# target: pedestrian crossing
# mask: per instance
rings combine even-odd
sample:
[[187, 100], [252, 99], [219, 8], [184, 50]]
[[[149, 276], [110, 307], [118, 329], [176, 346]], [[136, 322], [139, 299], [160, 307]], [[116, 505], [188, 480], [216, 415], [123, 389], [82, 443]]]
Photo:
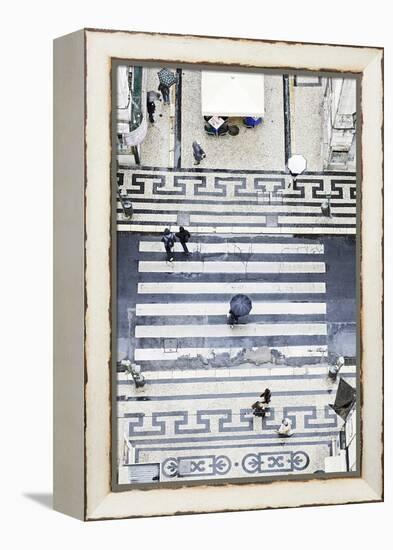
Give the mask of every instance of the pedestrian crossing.
[[[179, 246], [175, 247], [174, 262], [167, 262], [163, 244], [153, 237], [141, 234], [137, 244], [137, 276], [135, 282], [135, 307], [129, 313], [134, 346], [132, 359], [141, 363], [145, 368], [172, 369], [188, 367], [193, 369], [202, 361], [208, 364], [212, 361], [240, 361], [247, 351], [252, 350], [261, 357], [260, 364], [268, 362], [276, 355], [293, 364], [321, 361], [327, 355], [326, 291], [326, 266], [324, 260], [324, 246], [321, 242], [301, 239], [270, 239], [263, 236], [243, 238], [239, 241], [230, 237], [220, 239], [198, 235], [193, 237], [199, 241], [188, 243], [191, 255], [185, 255]], [[247, 294], [254, 304], [249, 316], [232, 328], [227, 322], [230, 298], [236, 294]]]

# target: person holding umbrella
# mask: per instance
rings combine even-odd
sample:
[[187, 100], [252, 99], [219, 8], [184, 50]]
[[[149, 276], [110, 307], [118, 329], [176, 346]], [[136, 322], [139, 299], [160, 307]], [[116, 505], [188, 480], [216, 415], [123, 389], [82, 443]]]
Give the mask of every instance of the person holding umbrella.
[[160, 82], [158, 88], [158, 89], [162, 94], [164, 104], [170, 104], [170, 91], [168, 86]]
[[173, 72], [166, 68], [162, 68], [157, 74], [158, 74], [159, 83], [158, 90], [162, 93], [164, 104], [170, 104], [169, 91], [170, 87], [177, 82], [176, 76]]
[[[295, 184], [297, 180], [297, 177], [305, 171], [307, 167], [307, 160], [301, 155], [292, 155], [288, 160], [287, 166], [290, 173], [292, 177], [292, 184]], [[289, 188], [291, 184], [289, 181], [288, 188]]]
[[234, 324], [238, 324], [239, 318], [249, 314], [252, 308], [252, 303], [250, 298], [246, 295], [238, 294], [233, 297], [230, 302], [230, 308], [228, 316], [228, 323], [233, 329]]

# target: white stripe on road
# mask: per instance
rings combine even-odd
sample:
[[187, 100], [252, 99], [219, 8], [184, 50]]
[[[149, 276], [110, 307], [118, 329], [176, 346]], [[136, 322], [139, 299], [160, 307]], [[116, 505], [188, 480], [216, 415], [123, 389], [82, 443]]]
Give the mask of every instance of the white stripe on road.
[[230, 262], [232, 261], [223, 262], [219, 261], [205, 262], [192, 261], [188, 262], [175, 262], [171, 263], [164, 261], [139, 261], [138, 266], [139, 272], [172, 273], [234, 273], [238, 274], [257, 273], [270, 273], [274, 274], [285, 273], [325, 273], [325, 264], [322, 262]]
[[[176, 360], [180, 358], [194, 358], [199, 355], [205, 358], [212, 358], [217, 355], [227, 353], [232, 357], [235, 357], [237, 353], [241, 351], [242, 347], [224, 348], [201, 348], [196, 347], [192, 348], [179, 348], [175, 351], [166, 351], [162, 348], [135, 348], [135, 361], [157, 361]], [[316, 346], [310, 345], [308, 346], [280, 346], [269, 349], [275, 349], [282, 353], [286, 358], [311, 357], [322, 357], [327, 355], [327, 345]]]
[[[356, 227], [323, 227], [316, 225], [311, 227], [303, 226], [296, 227], [290, 226], [270, 227], [248, 226], [250, 227], [234, 226], [217, 226], [213, 227], [203, 226], [188, 226], [192, 232], [200, 234], [291, 234], [314, 234], [318, 235], [325, 234], [356, 234]], [[123, 219], [119, 219], [117, 225], [117, 231], [145, 233], [163, 233], [163, 226], [157, 225], [146, 225], [127, 223], [122, 223]], [[178, 225], [173, 226], [168, 225], [171, 231], [178, 231]], [[338, 223], [336, 220], [334, 223]]]
[[[199, 242], [188, 242], [187, 246], [191, 252], [210, 253], [218, 253], [237, 254], [241, 253], [252, 254], [324, 254], [324, 244], [282, 243], [265, 243], [243, 242], [197, 243]], [[163, 244], [160, 242], [140, 241], [138, 249], [142, 252], [163, 252]], [[183, 251], [180, 243], [175, 243], [175, 251]]]
[[313, 282], [309, 283], [297, 282], [279, 282], [275, 283], [263, 282], [258, 283], [248, 282], [207, 283], [176, 283], [155, 282], [151, 283], [138, 283], [138, 293], [143, 294], [192, 294], [196, 295], [201, 294], [232, 294], [243, 293], [247, 294], [264, 293], [313, 293], [325, 293], [325, 282]]
[[[134, 211], [144, 210], [180, 212], [189, 212], [198, 211], [222, 213], [246, 213], [269, 214], [280, 213], [284, 214], [289, 213], [308, 213], [321, 214], [321, 210], [319, 205], [312, 206], [275, 204], [252, 204], [248, 205], [236, 204], [216, 204], [194, 203], [159, 203], [153, 201], [149, 202], [133, 202], [133, 207]], [[331, 208], [332, 215], [336, 212], [356, 215], [356, 207], [340, 207], [339, 205]], [[119, 200], [117, 204], [118, 209], [121, 209], [121, 204]]]
[[336, 224], [355, 225], [356, 223], [356, 217], [336, 217], [314, 216], [278, 216], [278, 223], [281, 224], [327, 224], [332, 225]]
[[[228, 313], [229, 307], [228, 302], [193, 302], [191, 303], [169, 303], [136, 304], [136, 316], [193, 316], [224, 315]], [[259, 302], [253, 301], [251, 314], [258, 315], [315, 315], [326, 314], [326, 304], [315, 302]]]
[[177, 223], [177, 214], [150, 213], [146, 214], [142, 213], [134, 213], [132, 216], [132, 221], [143, 222], [143, 221], [150, 222], [158, 222]]
[[323, 323], [276, 323], [272, 324], [266, 323], [260, 324], [251, 323], [235, 325], [232, 329], [228, 324], [184, 325], [144, 325], [135, 327], [135, 338], [195, 338], [199, 337], [204, 338], [236, 337], [261, 336], [308, 336], [321, 335], [323, 336], [327, 334], [327, 326]]
[[248, 224], [266, 224], [266, 217], [262, 215], [257, 216], [243, 215], [245, 216], [229, 215], [224, 215], [216, 216], [207, 214], [197, 215], [190, 214], [190, 223], [212, 223], [216, 224], [225, 223]]

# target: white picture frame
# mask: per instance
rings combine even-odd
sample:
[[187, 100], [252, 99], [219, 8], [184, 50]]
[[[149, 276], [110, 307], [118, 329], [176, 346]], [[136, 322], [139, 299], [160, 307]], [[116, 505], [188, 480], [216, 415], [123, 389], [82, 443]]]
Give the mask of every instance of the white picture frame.
[[[54, 436], [54, 506], [56, 510], [84, 520], [165, 515], [382, 501], [383, 494], [383, 255], [383, 48], [280, 42], [257, 40], [85, 29], [55, 40], [54, 47], [55, 223]], [[337, 477], [326, 479], [273, 481], [257, 483], [185, 486], [177, 488], [135, 489], [115, 492], [111, 490], [111, 259], [111, 62], [121, 60], [228, 66], [305, 71], [355, 73], [360, 75], [361, 136], [360, 227], [361, 243], [360, 266], [360, 327], [361, 343], [360, 372], [361, 462], [359, 477]]]

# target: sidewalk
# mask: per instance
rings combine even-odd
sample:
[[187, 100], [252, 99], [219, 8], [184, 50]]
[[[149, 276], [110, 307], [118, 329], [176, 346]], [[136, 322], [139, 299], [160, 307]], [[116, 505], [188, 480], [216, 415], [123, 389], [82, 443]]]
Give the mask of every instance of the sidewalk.
[[[155, 124], [149, 122], [147, 135], [141, 146], [141, 162], [142, 166], [174, 168], [175, 118], [181, 116], [181, 122], [178, 136], [181, 140], [181, 169], [191, 169], [195, 167], [191, 143], [196, 140], [201, 143], [207, 157], [200, 163], [200, 168], [207, 169], [282, 171], [286, 169], [285, 162], [284, 112], [283, 97], [283, 75], [265, 75], [265, 116], [262, 124], [253, 129], [247, 129], [243, 124], [241, 119], [231, 119], [231, 124], [235, 124], [241, 129], [237, 136], [226, 135], [219, 138], [207, 135], [204, 129], [205, 122], [202, 115], [201, 98], [201, 71], [185, 69], [182, 73], [181, 91], [175, 86], [171, 86], [171, 105], [165, 106], [162, 101], [156, 101]], [[323, 85], [314, 77], [298, 77], [296, 82], [292, 75], [289, 80], [290, 84], [290, 144], [291, 154], [302, 154], [307, 160], [307, 171], [322, 171], [323, 167], [322, 155], [323, 93]], [[145, 67], [147, 79], [147, 91], [158, 89], [158, 72], [161, 67]], [[181, 92], [181, 108], [176, 113], [176, 94]]]
[[302, 154], [307, 160], [307, 171], [323, 171], [322, 149], [323, 141], [323, 84], [316, 84], [317, 78], [304, 76], [297, 78], [297, 85], [295, 85], [295, 80], [292, 75], [289, 80], [290, 82], [290, 101], [291, 123], [291, 154]]
[[[155, 122], [153, 124], [148, 121], [148, 130], [145, 138], [141, 145], [141, 163], [143, 166], [156, 167], [169, 167], [173, 165], [171, 157], [171, 151], [173, 148], [173, 128], [172, 126], [174, 118], [174, 86], [171, 89], [171, 105], [164, 105], [162, 99], [155, 102], [156, 108], [154, 115]], [[159, 82], [157, 73], [162, 67], [149, 67], [143, 69], [146, 73], [146, 90], [149, 91], [153, 90], [158, 92], [158, 88]]]
[[247, 129], [242, 123], [242, 119], [231, 119], [231, 123], [238, 125], [241, 132], [236, 136], [225, 135], [219, 138], [207, 135], [204, 129], [205, 122], [202, 115], [201, 98], [201, 71], [183, 70], [182, 104], [182, 168], [191, 168], [195, 165], [192, 150], [192, 141], [198, 140], [207, 154], [200, 166], [204, 168], [277, 170], [285, 170], [284, 150], [282, 76], [265, 75], [265, 118], [262, 124], [253, 129]]

